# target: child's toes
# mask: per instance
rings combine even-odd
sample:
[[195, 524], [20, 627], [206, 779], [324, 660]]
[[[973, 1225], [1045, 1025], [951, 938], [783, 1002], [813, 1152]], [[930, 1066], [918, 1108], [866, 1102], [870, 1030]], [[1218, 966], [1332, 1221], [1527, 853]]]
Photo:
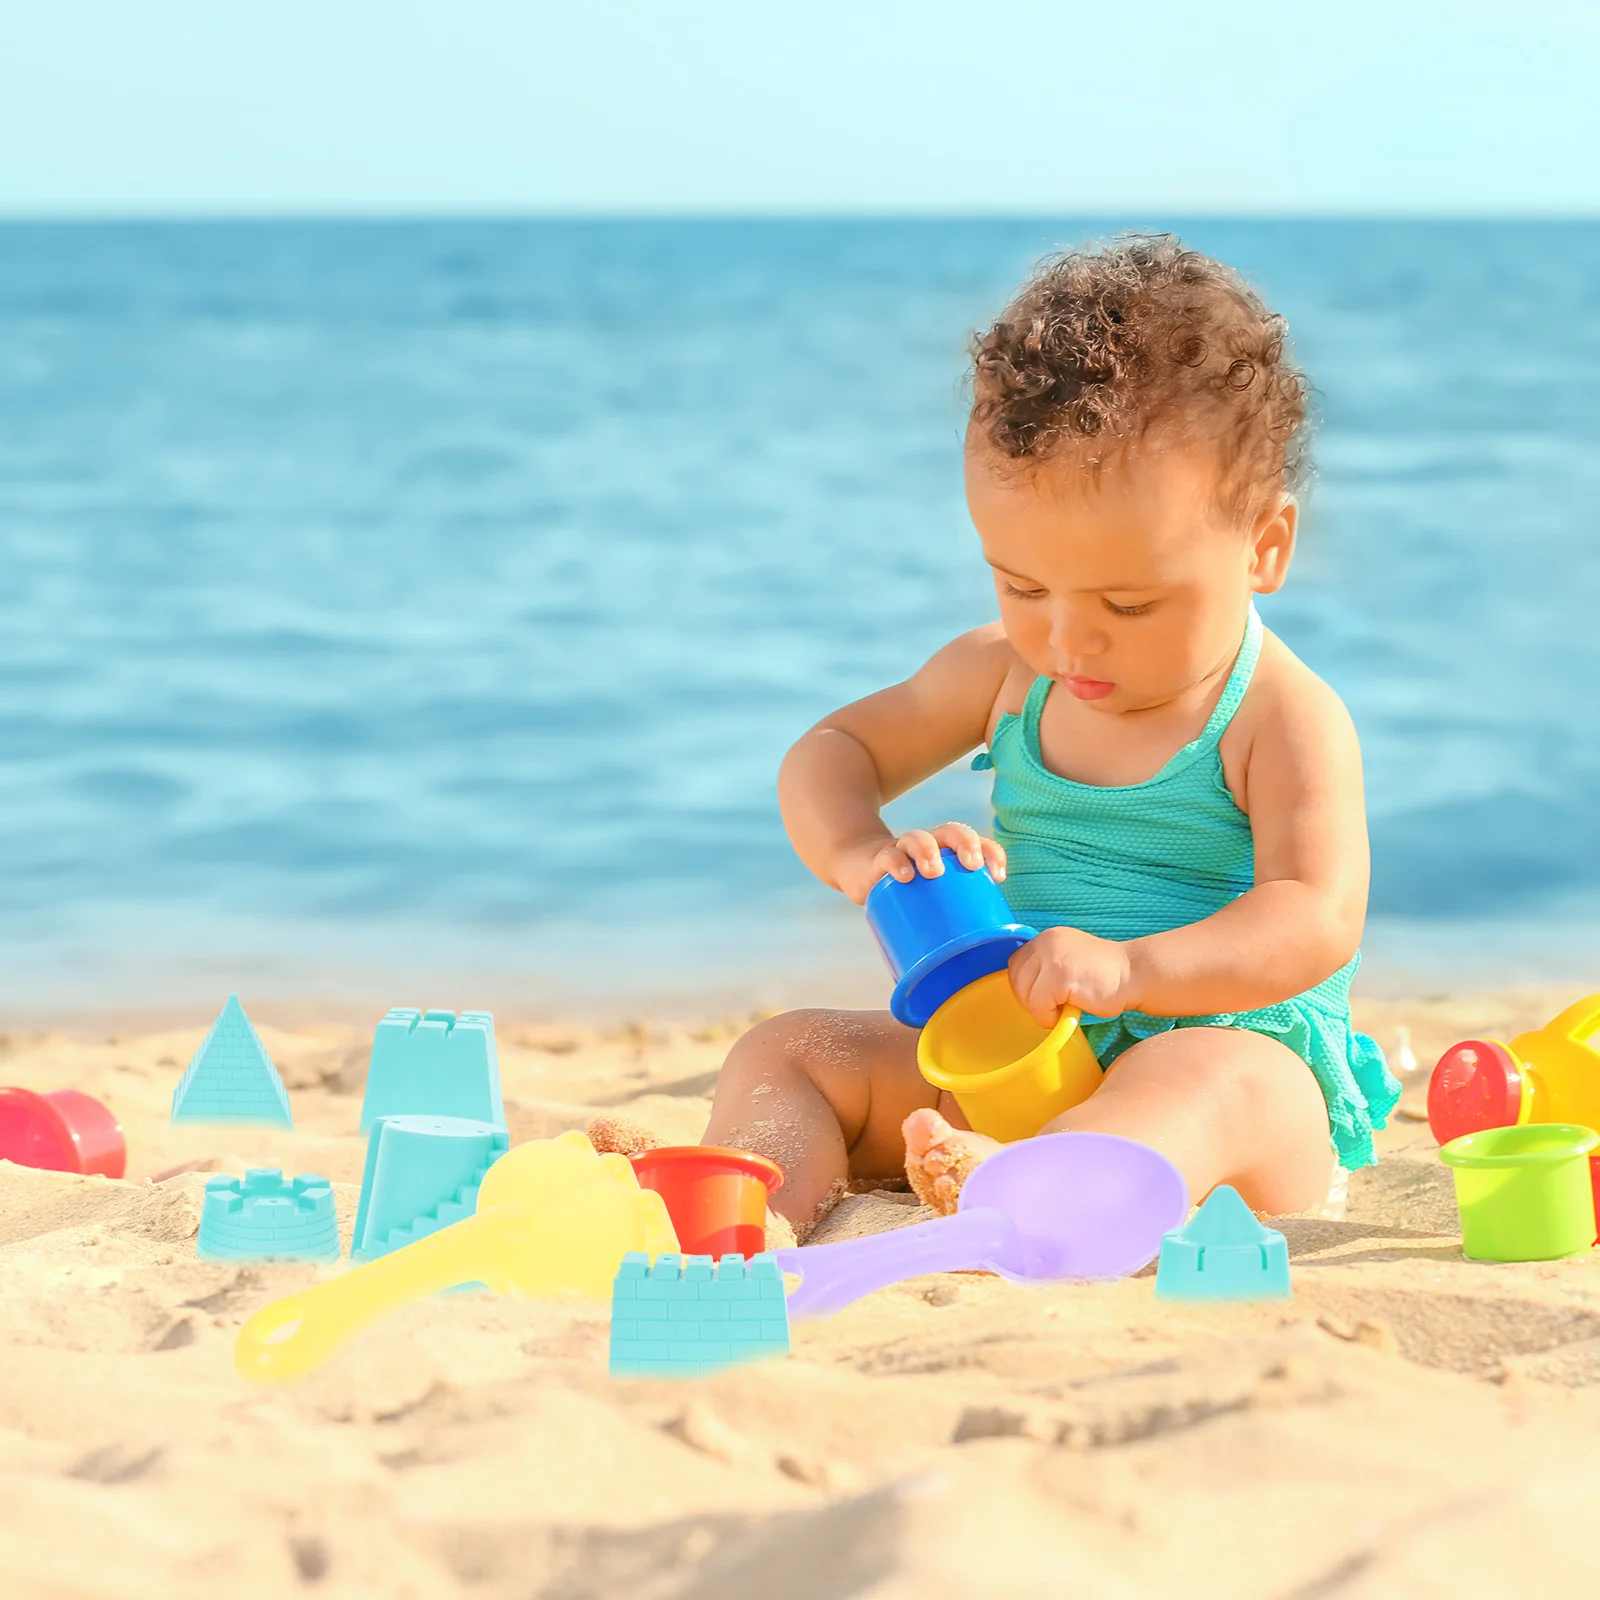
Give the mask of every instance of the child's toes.
[[902, 1124], [908, 1159], [923, 1159], [956, 1132], [948, 1121], [932, 1108], [921, 1108], [909, 1114]]

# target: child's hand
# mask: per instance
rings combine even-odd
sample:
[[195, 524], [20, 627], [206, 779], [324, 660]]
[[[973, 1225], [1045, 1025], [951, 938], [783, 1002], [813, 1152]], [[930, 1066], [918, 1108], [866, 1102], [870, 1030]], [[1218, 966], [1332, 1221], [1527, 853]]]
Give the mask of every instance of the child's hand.
[[1040, 1025], [1052, 1028], [1068, 1005], [1097, 1017], [1113, 1017], [1134, 1006], [1132, 963], [1128, 946], [1067, 927], [1056, 927], [1045, 931], [1013, 954], [1008, 965], [1012, 987], [1020, 1003]]
[[962, 865], [972, 870], [986, 865], [996, 883], [1004, 881], [1006, 862], [1004, 849], [966, 824], [952, 821], [929, 830], [911, 830], [890, 841], [872, 841], [835, 866], [835, 879], [841, 889], [857, 904], [863, 904], [872, 888], [885, 874], [907, 884], [919, 873], [928, 878], [940, 876], [944, 870], [940, 852], [941, 847], [953, 850]]

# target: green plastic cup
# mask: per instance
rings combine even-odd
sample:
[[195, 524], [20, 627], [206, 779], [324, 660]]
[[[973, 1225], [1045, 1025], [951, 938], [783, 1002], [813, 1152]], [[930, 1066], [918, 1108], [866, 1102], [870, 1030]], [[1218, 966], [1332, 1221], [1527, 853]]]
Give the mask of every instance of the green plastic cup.
[[1600, 1134], [1578, 1125], [1551, 1123], [1494, 1128], [1461, 1136], [1442, 1147], [1441, 1159], [1452, 1168], [1463, 1235], [1463, 1252], [1468, 1259], [1505, 1262], [1547, 1260], [1584, 1253], [1594, 1245], [1596, 1234], [1595, 1200], [1587, 1156], [1600, 1142]]

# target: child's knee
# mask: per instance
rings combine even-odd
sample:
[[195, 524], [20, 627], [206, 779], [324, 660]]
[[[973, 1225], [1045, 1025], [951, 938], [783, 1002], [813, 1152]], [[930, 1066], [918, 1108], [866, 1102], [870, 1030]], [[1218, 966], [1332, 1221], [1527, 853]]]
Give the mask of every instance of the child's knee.
[[807, 1009], [782, 1013], [754, 1024], [736, 1043], [729, 1059], [759, 1061], [768, 1070], [777, 1065], [813, 1077], [817, 1070], [853, 1069], [864, 1064], [873, 1052], [873, 1043], [860, 1025], [860, 1014], [822, 1009]]

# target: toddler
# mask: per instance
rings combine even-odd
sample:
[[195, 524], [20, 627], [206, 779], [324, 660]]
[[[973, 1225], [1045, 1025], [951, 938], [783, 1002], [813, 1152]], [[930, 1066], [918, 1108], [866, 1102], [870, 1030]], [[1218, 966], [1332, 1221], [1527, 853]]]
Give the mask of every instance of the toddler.
[[[1232, 270], [1166, 236], [1137, 236], [1046, 262], [974, 348], [973, 402], [965, 446], [966, 500], [997, 590], [1000, 620], [951, 641], [910, 677], [826, 716], [789, 751], [778, 780], [784, 822], [797, 852], [816, 875], [860, 904], [880, 877], [938, 876], [942, 844], [970, 868], [986, 863], [1019, 919], [1044, 931], [1009, 962], [1015, 995], [1041, 1025], [1079, 1007], [1105, 1076], [1093, 1095], [1039, 1130], [1100, 1130], [1143, 1142], [1175, 1163], [1196, 1200], [1225, 1181], [1261, 1212], [1292, 1213], [1320, 1202], [1336, 1170], [1374, 1162], [1372, 1139], [1400, 1093], [1375, 1043], [1352, 1030], [1347, 1002], [1368, 895], [1368, 855], [1358, 739], [1341, 700], [1260, 623], [1252, 596], [1277, 591], [1288, 576], [1305, 468], [1306, 383], [1286, 350], [1285, 325]], [[919, 1076], [915, 1032], [883, 1013], [811, 1010], [763, 1021], [736, 1042], [721, 1073], [706, 1141], [765, 1153], [787, 1173], [773, 1206], [803, 1232], [849, 1179], [889, 1179], [904, 1167], [917, 1194], [942, 1211], [953, 1210], [964, 1176], [998, 1146], [967, 1129], [954, 1102]], [[979, 746], [973, 766], [993, 771], [994, 838], [957, 822], [894, 836], [879, 817], [885, 803]]]

